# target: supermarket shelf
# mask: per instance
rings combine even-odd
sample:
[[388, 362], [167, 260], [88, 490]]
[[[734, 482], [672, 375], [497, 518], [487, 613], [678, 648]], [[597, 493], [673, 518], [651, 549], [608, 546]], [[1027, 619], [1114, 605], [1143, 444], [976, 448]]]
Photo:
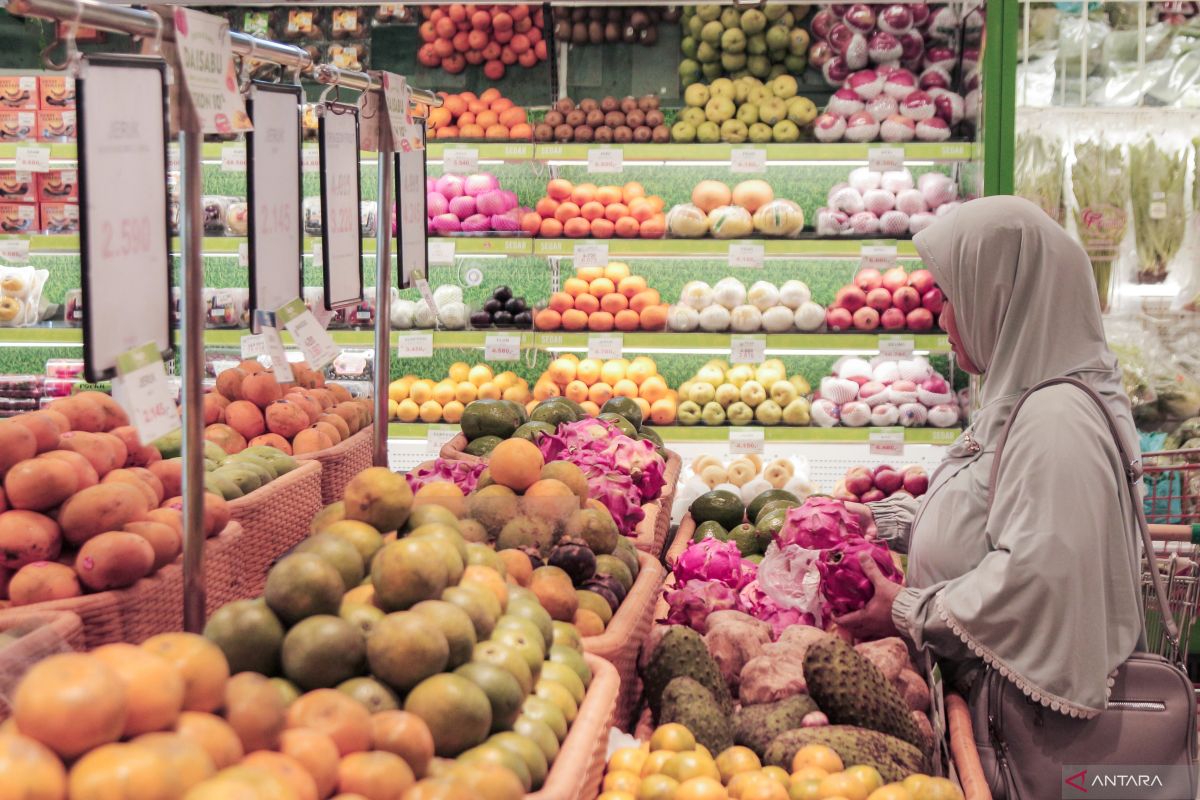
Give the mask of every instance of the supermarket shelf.
[[703, 239], [610, 239], [606, 240], [586, 239], [533, 239], [533, 255], [571, 257], [577, 244], [607, 244], [609, 257], [641, 257], [728, 258], [731, 245], [761, 244], [765, 258], [804, 257], [860, 257], [863, 246], [882, 245], [895, 246], [898, 258], [917, 258], [918, 254], [911, 240], [804, 239], [773, 239], [757, 240], [747, 239], [725, 240]]
[[[763, 431], [765, 442], [857, 443], [869, 441], [872, 432], [879, 429], [836, 427], [832, 428], [779, 426], [775, 427], [749, 426], [652, 426], [654, 431], [659, 434], [665, 443], [716, 442], [728, 442], [730, 431], [753, 429]], [[932, 428], [904, 428], [904, 440], [906, 444], [939, 445], [950, 445], [962, 431], [956, 428], [939, 429]], [[458, 425], [414, 423], [390, 423], [388, 427], [389, 439], [425, 439], [431, 429], [440, 430], [458, 430]]]
[[730, 161], [733, 150], [763, 150], [767, 162], [816, 162], [867, 161], [870, 149], [885, 147], [903, 147], [906, 161], [927, 161], [948, 162], [969, 161], [977, 156], [977, 144], [970, 142], [912, 143], [897, 145], [885, 143], [856, 144], [852, 143], [799, 143], [793, 144], [744, 142], [737, 144], [713, 143], [623, 144], [600, 145], [590, 144], [538, 144], [535, 153], [535, 160], [587, 162], [589, 149], [621, 149], [623, 161], [644, 162], [681, 163]]
[[15, 161], [17, 149], [34, 147], [50, 150], [50, 159], [56, 161], [71, 161], [77, 158], [77, 147], [75, 143], [42, 143], [30, 141], [28, 142], [12, 142], [0, 143], [0, 161]]

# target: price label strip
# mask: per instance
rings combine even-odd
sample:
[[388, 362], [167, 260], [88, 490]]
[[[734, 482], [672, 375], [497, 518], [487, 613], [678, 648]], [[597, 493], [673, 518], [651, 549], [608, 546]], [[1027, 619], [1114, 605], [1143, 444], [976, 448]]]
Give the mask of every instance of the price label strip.
[[241, 172], [245, 170], [246, 166], [246, 152], [244, 148], [235, 146], [227, 146], [222, 148], [221, 153], [221, 172]]
[[29, 260], [30, 243], [28, 239], [5, 239], [0, 241], [0, 257], [11, 264], [28, 264]]
[[736, 148], [731, 151], [731, 158], [730, 171], [734, 173], [764, 173], [766, 169], [766, 150], [757, 148]]
[[764, 431], [760, 428], [731, 428], [729, 432], [729, 445], [730, 453], [736, 455], [757, 454], [762, 455], [765, 449], [765, 438]]
[[590, 335], [588, 339], [588, 358], [603, 360], [618, 359], [622, 357], [623, 351], [623, 336], [619, 334], [605, 334], [601, 335]]
[[398, 358], [430, 358], [433, 353], [433, 333], [413, 333], [411, 334], [401, 334], [397, 336], [395, 348]]
[[512, 334], [490, 334], [485, 337], [485, 361], [519, 361], [520, 354], [521, 336]]
[[587, 169], [589, 173], [619, 173], [623, 171], [623, 150], [619, 148], [590, 148], [588, 152], [588, 164]]
[[609, 263], [608, 244], [604, 243], [592, 243], [588, 244], [576, 243], [573, 252], [573, 259], [576, 269], [604, 267]]
[[426, 451], [432, 453], [439, 453], [443, 446], [456, 436], [459, 431], [451, 427], [430, 427], [427, 432], [426, 441]]
[[905, 436], [904, 428], [871, 428], [868, 433], [869, 454], [888, 457], [901, 457], [904, 453]]
[[455, 257], [456, 243], [452, 240], [439, 240], [437, 241], [429, 241], [428, 246], [428, 260], [430, 265], [437, 265], [444, 266], [453, 265]]
[[895, 267], [897, 263], [897, 247], [893, 245], [863, 245], [860, 250], [860, 269], [873, 268], [882, 272]]
[[478, 167], [478, 150], [471, 148], [448, 148], [443, 151], [443, 173], [465, 174], [477, 172]]
[[50, 152], [49, 148], [27, 146], [16, 148], [15, 159], [15, 170], [21, 172], [30, 172], [45, 173], [49, 172], [49, 160]]
[[881, 172], [897, 171], [903, 169], [905, 153], [903, 147], [873, 147], [868, 149], [868, 167], [870, 171]]
[[329, 365], [339, 354], [339, 350], [327, 332], [305, 306], [302, 300], [296, 298], [275, 312], [277, 321], [282, 322], [303, 354], [311, 369], [320, 370]]
[[879, 336], [879, 355], [888, 358], [907, 359], [912, 357], [915, 346], [915, 342], [912, 336], [897, 334], [890, 335], [886, 334]]
[[311, 147], [306, 147], [302, 149], [301, 160], [301, 166], [302, 172], [306, 174], [318, 172], [320, 167], [319, 152], [317, 148]]
[[760, 363], [764, 360], [766, 340], [764, 336], [736, 336], [731, 337], [730, 350], [730, 360], [732, 364], [751, 363]]
[[143, 345], [120, 355], [117, 359], [117, 378], [114, 382], [114, 387], [129, 414], [141, 442], [149, 443], [181, 428], [181, 420], [174, 398], [174, 392], [169, 381], [157, 345], [151, 341]]
[[764, 267], [764, 245], [755, 243], [731, 243], [729, 246], [728, 257], [730, 268], [751, 268], [758, 269]]

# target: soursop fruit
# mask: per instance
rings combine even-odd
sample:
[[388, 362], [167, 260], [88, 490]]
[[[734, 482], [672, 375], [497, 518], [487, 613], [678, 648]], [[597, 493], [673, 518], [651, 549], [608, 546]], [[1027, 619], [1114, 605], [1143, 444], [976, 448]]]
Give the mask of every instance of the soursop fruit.
[[733, 724], [735, 744], [747, 746], [761, 758], [765, 753], [771, 741], [783, 733], [800, 727], [804, 716], [811, 712], [819, 710], [816, 703], [808, 695], [799, 694], [774, 702], [743, 706], [734, 714]]
[[694, 679], [687, 677], [678, 677], [669, 682], [661, 697], [661, 711], [656, 723], [660, 725], [670, 723], [681, 723], [693, 733], [697, 741], [713, 753], [719, 753], [733, 745], [733, 738], [728, 716], [724, 715], [710, 691]]
[[831, 636], [815, 642], [809, 647], [804, 660], [804, 671], [809, 693], [833, 725], [850, 725], [866, 728], [900, 738], [927, 753], [931, 744], [912, 721], [907, 704], [879, 669], [839, 637]]
[[644, 692], [649, 706], [657, 720], [661, 712], [661, 698], [668, 684], [677, 677], [690, 677], [709, 690], [725, 718], [732, 717], [733, 704], [726, 684], [715, 661], [710, 655], [700, 634], [685, 626], [669, 626], [661, 636], [643, 671]]
[[885, 783], [897, 782], [912, 774], [928, 772], [928, 760], [923, 752], [907, 742], [880, 732], [847, 725], [832, 725], [823, 727], [795, 729], [780, 735], [771, 742], [763, 758], [764, 765], [790, 769], [797, 750], [809, 744], [825, 745], [837, 752], [846, 767], [865, 765], [876, 767]]

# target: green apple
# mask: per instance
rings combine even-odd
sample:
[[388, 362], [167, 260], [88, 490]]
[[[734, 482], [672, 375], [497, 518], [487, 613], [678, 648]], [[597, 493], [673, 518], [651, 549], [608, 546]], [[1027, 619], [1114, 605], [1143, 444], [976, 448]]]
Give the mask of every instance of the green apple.
[[759, 121], [759, 117], [758, 106], [752, 103], [745, 103], [738, 108], [736, 119], [741, 122], [746, 126], [750, 126]]
[[697, 40], [693, 37], [689, 35], [682, 38], [681, 42], [680, 49], [683, 56], [687, 58], [695, 58], [697, 50], [698, 44]]
[[725, 408], [740, 399], [740, 392], [738, 387], [731, 383], [723, 383], [716, 387], [715, 396], [715, 402]]
[[792, 401], [783, 409], [782, 416], [784, 422], [789, 425], [794, 426], [807, 426], [810, 422], [810, 402], [806, 399], [801, 397]]
[[736, 88], [733, 81], [728, 78], [720, 78], [711, 82], [710, 91], [713, 97], [720, 97], [732, 100], [736, 97]]
[[770, 87], [772, 92], [776, 98], [787, 100], [795, 96], [798, 91], [798, 84], [796, 78], [790, 75], [781, 75], [773, 80]]
[[741, 70], [746, 66], [747, 58], [744, 53], [737, 53], [723, 52], [721, 56], [721, 66], [728, 72], [733, 73]]
[[726, 375], [726, 380], [736, 386], [740, 389], [745, 383], [754, 379], [754, 368], [747, 364], [738, 364], [731, 368]]
[[787, 48], [789, 43], [789, 29], [779, 24], [770, 27], [766, 32], [765, 36], [767, 45], [769, 50], [783, 50]]
[[685, 58], [680, 63], [678, 72], [681, 83], [688, 84], [693, 82], [699, 79], [701, 75], [701, 66], [697, 60]]
[[726, 28], [740, 28], [741, 11], [732, 6], [727, 6], [722, 11], [719, 19], [722, 25]]
[[695, 425], [699, 423], [701, 414], [701, 407], [688, 399], [688, 401], [681, 402], [677, 410], [677, 418], [681, 425]]
[[789, 32], [788, 48], [790, 55], [797, 56], [802, 56], [806, 55], [809, 49], [810, 39], [808, 32], [802, 28], [796, 28]]
[[707, 383], [714, 387], [719, 385], [725, 381], [725, 372], [724, 368], [716, 364], [709, 363], [702, 367], [697, 373], [695, 380], [698, 383]]
[[717, 20], [721, 16], [722, 7], [717, 4], [696, 5], [695, 13], [698, 18], [705, 22]]
[[751, 142], [758, 143], [770, 143], [773, 138], [773, 132], [771, 127], [761, 122], [750, 124], [749, 131], [749, 138]]
[[771, 97], [759, 106], [759, 118], [765, 124], [774, 126], [777, 123], [785, 119], [787, 114], [787, 106], [784, 100], [776, 97]]
[[751, 55], [764, 55], [768, 50], [765, 34], [758, 33], [747, 38], [746, 52]]
[[737, 119], [730, 119], [723, 122], [721, 126], [721, 140], [728, 143], [739, 144], [745, 142], [748, 134], [748, 129], [745, 123]]
[[697, 127], [706, 121], [706, 118], [702, 107], [689, 107], [684, 109], [676, 119], [689, 123], [694, 127]]
[[716, 392], [715, 386], [709, 383], [703, 382], [697, 382], [692, 385], [690, 391], [684, 396], [689, 400], [703, 407], [706, 404], [715, 400]]
[[746, 47], [746, 34], [741, 30], [737, 28], [732, 28], [724, 31], [721, 36], [720, 41], [720, 46], [723, 52], [728, 53], [742, 53]]
[[724, 408], [716, 402], [710, 402], [703, 407], [701, 414], [701, 418], [704, 424], [710, 426], [715, 426], [723, 424], [726, 419], [726, 414]]
[[777, 21], [788, 11], [788, 7], [781, 3], [767, 3], [762, 9], [767, 20], [773, 22]]
[[714, 80], [722, 76], [724, 69], [718, 59], [713, 62], [703, 64], [701, 70], [702, 77], [707, 80]]
[[749, 9], [742, 14], [741, 21], [741, 29], [748, 34], [756, 34], [761, 32], [766, 28], [768, 21], [766, 14], [762, 11], [758, 9]]
[[788, 72], [795, 74], [803, 73], [807, 67], [807, 57], [803, 55], [789, 55], [784, 58], [784, 65]]
[[724, 96], [713, 96], [705, 106], [705, 114], [707, 119], [718, 124], [733, 118], [736, 112], [736, 107], [732, 99]]
[[687, 143], [695, 141], [696, 136], [696, 131], [695, 126], [685, 121], [681, 120], [675, 123], [671, 128], [671, 141]]
[[730, 405], [726, 411], [726, 415], [731, 425], [747, 425], [754, 420], [754, 412], [752, 408], [744, 402], [739, 401]]
[[720, 130], [719, 126], [716, 122], [706, 121], [697, 127], [697, 141], [704, 143], [715, 143], [720, 141]]
[[683, 98], [686, 105], [690, 107], [702, 108], [709, 100], [711, 96], [708, 88], [704, 83], [695, 82], [686, 87]]
[[[700, 38], [702, 42], [715, 46], [719, 44], [725, 29], [719, 21], [712, 21], [706, 23], [701, 30], [700, 34]], [[786, 37], [784, 44], [786, 47]]]
[[755, 418], [764, 425], [776, 425], [780, 422], [782, 415], [782, 409], [775, 401], [768, 399], [762, 402], [755, 410]]
[[704, 66], [715, 63], [719, 63], [720, 53], [713, 44], [703, 41], [698, 44], [696, 59], [700, 64]]
[[698, 16], [693, 16], [687, 20], [687, 31], [690, 36], [699, 41], [699, 36], [706, 21]]
[[761, 84], [761, 82], [750, 90], [747, 97], [747, 101], [756, 105], [760, 105], [773, 97], [769, 88]]
[[812, 100], [807, 97], [799, 96], [793, 98], [788, 101], [788, 110], [787, 119], [800, 127], [811, 124], [816, 117], [818, 112], [816, 107]]
[[770, 385], [769, 395], [771, 400], [781, 408], [786, 408], [791, 403], [798, 398], [796, 388], [789, 382], [785, 380], [778, 380]]
[[752, 408], [756, 407], [766, 399], [766, 391], [762, 384], [755, 380], [749, 380], [742, 385], [740, 389], [740, 396], [741, 400]]
[[798, 141], [800, 137], [800, 131], [797, 125], [788, 119], [784, 119], [773, 125], [773, 137], [776, 142], [787, 143], [793, 143]]

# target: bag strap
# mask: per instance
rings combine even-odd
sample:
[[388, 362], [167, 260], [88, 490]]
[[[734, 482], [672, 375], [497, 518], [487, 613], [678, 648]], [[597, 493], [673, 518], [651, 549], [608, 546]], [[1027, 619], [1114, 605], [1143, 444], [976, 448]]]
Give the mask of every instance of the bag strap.
[[1119, 457], [1125, 473], [1129, 498], [1132, 505], [1149, 566], [1149, 570], [1167, 636], [1173, 646], [1178, 646], [1179, 638], [1178, 626], [1170, 609], [1162, 579], [1154, 553], [1153, 544], [1144, 512], [1142, 501], [1137, 489], [1137, 483], [1143, 475], [1140, 461], [1129, 458], [1115, 420], [1103, 399], [1088, 385], [1074, 378], [1064, 376], [1046, 380], [1027, 390], [1018, 400], [1011, 411], [997, 444], [990, 474], [988, 494], [988, 509], [990, 513], [1003, 453], [1013, 422], [1018, 412], [1027, 399], [1038, 390], [1060, 384], [1072, 385], [1085, 393], [1100, 410], [1118, 450]]

